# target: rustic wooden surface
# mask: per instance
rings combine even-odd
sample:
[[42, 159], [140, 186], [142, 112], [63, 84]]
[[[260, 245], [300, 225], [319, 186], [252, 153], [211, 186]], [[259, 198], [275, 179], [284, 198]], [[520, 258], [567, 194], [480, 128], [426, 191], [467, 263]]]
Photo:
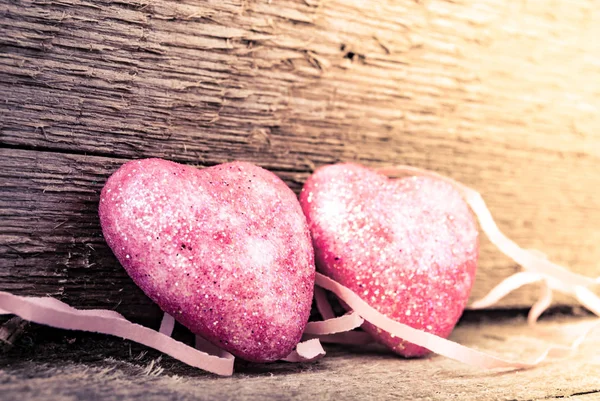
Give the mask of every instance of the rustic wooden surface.
[[[51, 294], [77, 306], [115, 308], [132, 319], [155, 321], [159, 313], [125, 275], [101, 238], [96, 211], [99, 191], [106, 178], [122, 163], [132, 158], [157, 157], [203, 166], [241, 158], [273, 170], [297, 191], [315, 166], [347, 160], [374, 166], [404, 162], [450, 175], [482, 191], [503, 230], [523, 246], [539, 249], [578, 272], [600, 275], [600, 199], [596, 194], [600, 183], [600, 41], [600, 9], [590, 0], [526, 1], [483, 0], [475, 2], [447, 1], [264, 0], [102, 1], [3, 0], [0, 7], [0, 288], [22, 294]], [[480, 267], [473, 297], [480, 296], [517, 268], [483, 239]], [[502, 307], [529, 306], [538, 292], [530, 288], [503, 301]]]
[[[568, 360], [521, 371], [481, 371], [438, 356], [417, 360], [404, 360], [376, 347], [362, 348], [327, 347], [328, 353], [324, 359], [312, 364], [236, 364], [236, 372], [233, 377], [221, 378], [191, 368], [139, 346], [112, 338], [96, 335], [92, 336], [60, 331], [34, 331], [22, 340], [10, 354], [0, 354], [0, 393], [3, 401], [146, 400], [357, 400], [403, 400], [522, 401], [568, 399], [579, 401], [600, 400], [600, 335], [591, 338]], [[507, 320], [459, 326], [452, 338], [465, 344], [485, 350], [492, 350], [505, 357], [531, 359], [544, 349], [545, 343], [535, 339], [523, 320]], [[560, 323], [552, 322], [541, 325], [544, 332], [551, 334], [552, 342], [568, 344], [572, 335], [564, 334], [590, 325], [592, 320], [570, 320]]]

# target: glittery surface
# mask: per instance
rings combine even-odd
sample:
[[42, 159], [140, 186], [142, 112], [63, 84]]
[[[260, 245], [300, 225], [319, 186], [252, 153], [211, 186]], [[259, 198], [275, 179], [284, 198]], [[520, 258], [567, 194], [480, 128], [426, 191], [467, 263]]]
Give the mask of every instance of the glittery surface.
[[[378, 311], [399, 322], [445, 337], [450, 334], [466, 305], [475, 276], [478, 254], [478, 230], [472, 214], [458, 192], [449, 184], [439, 180], [423, 177], [411, 177], [393, 180], [363, 167], [351, 164], [339, 164], [320, 168], [308, 179], [300, 196], [301, 205], [308, 219], [315, 249], [318, 270], [352, 290]], [[363, 327], [379, 341], [400, 354], [408, 357], [425, 355], [428, 350], [403, 341], [365, 322]]]
[[274, 174], [248, 163], [234, 162], [200, 170], [160, 159], [147, 159], [127, 163], [110, 177], [101, 194], [99, 213], [105, 239], [121, 263], [138, 286], [165, 311], [191, 330], [217, 345], [246, 360], [261, 362], [277, 360], [289, 354], [300, 339], [309, 316], [314, 282], [314, 256], [306, 220], [294, 193]]

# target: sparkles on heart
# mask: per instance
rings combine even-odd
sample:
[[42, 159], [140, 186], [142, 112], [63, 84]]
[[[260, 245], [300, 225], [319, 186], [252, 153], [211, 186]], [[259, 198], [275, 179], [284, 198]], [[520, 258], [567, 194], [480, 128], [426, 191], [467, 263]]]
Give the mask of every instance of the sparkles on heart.
[[244, 359], [259, 362], [273, 361], [288, 355], [300, 339], [309, 316], [314, 282], [314, 256], [307, 224], [296, 196], [277, 176], [253, 164], [238, 162], [223, 164], [202, 170], [159, 159], [147, 159], [127, 163], [111, 176], [102, 191], [99, 212], [104, 237], [118, 259], [136, 284], [166, 312], [192, 331], [220, 347]]
[[[339, 164], [320, 168], [307, 180], [300, 196], [301, 205], [307, 217], [312, 235], [318, 270], [352, 290], [378, 311], [399, 322], [444, 337], [449, 336], [466, 305], [475, 275], [478, 256], [478, 233], [475, 221], [468, 207], [457, 190], [444, 181], [427, 177], [411, 177], [393, 180], [361, 166], [350, 164]], [[399, 354], [409, 357], [427, 354], [426, 349], [404, 341], [366, 322], [362, 327], [381, 342]]]

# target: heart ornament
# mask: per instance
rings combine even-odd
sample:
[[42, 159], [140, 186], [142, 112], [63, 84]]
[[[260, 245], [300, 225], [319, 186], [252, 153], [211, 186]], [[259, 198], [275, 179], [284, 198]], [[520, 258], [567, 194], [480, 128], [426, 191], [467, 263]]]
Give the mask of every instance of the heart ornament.
[[[381, 314], [408, 326], [446, 338], [451, 332], [466, 306], [475, 277], [478, 255], [478, 232], [475, 220], [466, 202], [453, 186], [442, 180], [430, 177], [410, 177], [394, 180], [376, 172], [354, 164], [339, 164], [320, 168], [307, 180], [300, 196], [301, 204], [309, 223], [319, 271], [352, 291]], [[366, 321], [362, 327], [377, 340], [403, 356], [413, 357], [425, 355], [429, 351], [393, 335]]]
[[110, 177], [101, 193], [99, 212], [103, 234], [109, 246], [135, 283], [165, 312], [195, 333], [217, 346], [249, 361], [262, 362], [273, 361], [287, 356], [300, 340], [309, 316], [315, 276], [313, 251], [306, 220], [294, 193], [274, 174], [249, 163], [234, 162], [203, 169], [198, 169], [159, 159], [146, 159], [126, 163]]

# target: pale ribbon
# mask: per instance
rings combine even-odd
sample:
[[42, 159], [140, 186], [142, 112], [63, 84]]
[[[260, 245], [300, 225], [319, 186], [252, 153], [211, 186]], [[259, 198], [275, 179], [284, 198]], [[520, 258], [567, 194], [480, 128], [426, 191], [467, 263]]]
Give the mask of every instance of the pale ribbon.
[[315, 286], [314, 289], [314, 300], [315, 298], [317, 308], [323, 319], [326, 320], [331, 319], [335, 317], [333, 310], [327, 299], [327, 296], [324, 290], [319, 287]]
[[175, 319], [170, 315], [166, 313], [163, 316], [159, 329], [159, 332], [168, 336], [172, 336], [175, 324]]
[[[0, 291], [0, 314], [13, 314], [32, 322], [57, 328], [71, 330], [77, 330], [111, 335], [134, 341], [162, 352], [189, 365], [218, 375], [229, 376], [233, 374], [234, 356], [205, 340], [201, 336], [196, 336], [196, 349], [181, 342], [174, 340], [171, 336], [176, 320], [168, 314], [164, 314], [159, 331], [155, 331], [149, 328], [130, 322], [117, 312], [109, 310], [78, 310], [57, 299], [49, 297], [23, 297]], [[284, 360], [291, 362], [303, 362], [312, 361], [320, 358], [326, 354], [317, 338], [297, 344], [296, 350], [291, 352]]]
[[307, 362], [316, 360], [322, 358], [325, 354], [325, 352], [321, 345], [321, 342], [316, 338], [310, 339], [301, 342], [296, 345], [296, 350], [291, 352], [288, 356], [282, 359], [283, 361], [290, 362]]
[[223, 356], [217, 356], [197, 350], [171, 338], [170, 336], [143, 326], [129, 322], [123, 316], [116, 312], [108, 310], [78, 310], [56, 299], [48, 297], [42, 298], [16, 296], [6, 292], [0, 292], [0, 314], [14, 314], [29, 321], [62, 329], [86, 331], [112, 335], [137, 342], [162, 352], [191, 366], [198, 368], [220, 375], [230, 376], [233, 372], [234, 356], [228, 353]]
[[[481, 228], [491, 241], [506, 255], [522, 266], [524, 270], [505, 279], [488, 293], [484, 298], [473, 303], [469, 309], [479, 309], [489, 307], [511, 292], [527, 284], [541, 282], [540, 297], [530, 310], [528, 317], [528, 323], [533, 326], [539, 317], [551, 304], [553, 290], [572, 295], [584, 306], [600, 317], [600, 299], [587, 287], [600, 283], [600, 278], [595, 279], [576, 274], [561, 266], [549, 261], [545, 255], [539, 251], [522, 249], [500, 231], [480, 194], [474, 190], [454, 180], [433, 172], [409, 166], [395, 166], [378, 169], [377, 172], [390, 176], [402, 175], [415, 175], [432, 177], [449, 183], [458, 190], [478, 218]], [[511, 361], [487, 354], [464, 346], [454, 342], [395, 321], [380, 313], [363, 300], [358, 295], [339, 283], [317, 272], [316, 286], [324, 288], [334, 293], [352, 310], [341, 318], [334, 318], [325, 295], [321, 292], [314, 292], [318, 308], [325, 320], [318, 325], [311, 323], [311, 332], [305, 333], [319, 338], [324, 342], [332, 342], [362, 344], [372, 341], [366, 333], [351, 331], [357, 327], [354, 313], [380, 329], [407, 341], [449, 358], [474, 366], [485, 368], [527, 368], [535, 366], [548, 358], [564, 358], [569, 356], [585, 339], [590, 333], [600, 327], [600, 322], [584, 330], [570, 346], [551, 346], [532, 362]], [[354, 337], [344, 337], [344, 335], [354, 335]]]

